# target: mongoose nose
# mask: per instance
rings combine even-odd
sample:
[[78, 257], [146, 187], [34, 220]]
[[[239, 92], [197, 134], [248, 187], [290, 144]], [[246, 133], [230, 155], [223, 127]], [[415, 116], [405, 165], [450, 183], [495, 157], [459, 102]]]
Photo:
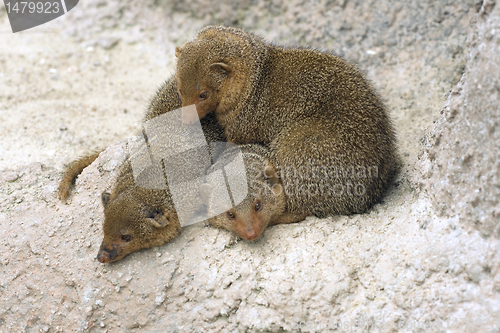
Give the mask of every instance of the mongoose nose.
[[110, 258], [109, 253], [105, 251], [99, 251], [99, 252], [96, 258], [100, 263], [104, 263], [109, 262]]
[[247, 240], [253, 240], [257, 238], [258, 236], [258, 234], [256, 230], [252, 228], [246, 230], [246, 235], [245, 235]]
[[96, 258], [100, 263], [104, 263], [109, 262], [111, 258], [111, 253], [109, 252], [112, 252], [113, 248], [108, 248], [107, 249], [108, 245], [107, 243], [103, 241], [101, 245]]

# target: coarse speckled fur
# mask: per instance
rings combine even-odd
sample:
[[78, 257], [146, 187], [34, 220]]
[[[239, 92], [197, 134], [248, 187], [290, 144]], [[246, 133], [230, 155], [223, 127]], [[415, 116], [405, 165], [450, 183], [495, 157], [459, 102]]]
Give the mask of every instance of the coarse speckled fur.
[[254, 240], [261, 236], [264, 231], [268, 226], [283, 223], [298, 222], [306, 217], [287, 213], [287, 205], [282, 185], [270, 157], [269, 149], [263, 145], [255, 144], [247, 144], [230, 148], [222, 153], [207, 174], [204, 186], [204, 198], [206, 202], [208, 214], [213, 215], [214, 205], [220, 204], [221, 200], [219, 194], [226, 191], [226, 185], [214, 182], [215, 171], [221, 169], [236, 159], [237, 153], [241, 151], [246, 173], [238, 176], [247, 178], [248, 193], [242, 201], [232, 208], [223, 213], [209, 219], [209, 223], [213, 226], [231, 231], [246, 240]]
[[[130, 159], [128, 158], [120, 167], [118, 175], [111, 192], [105, 192], [101, 194], [105, 217], [103, 225], [104, 237], [97, 258], [102, 263], [117, 261], [127, 255], [138, 250], [162, 245], [179, 235], [181, 228], [169, 189], [159, 190], [148, 189], [137, 186], [134, 179]], [[181, 107], [181, 102], [178, 96], [175, 78], [171, 78], [161, 87], [151, 101], [147, 112], [144, 117], [144, 122], [163, 114]], [[212, 114], [202, 120], [201, 124], [208, 142], [215, 141], [225, 141], [224, 133]], [[80, 172], [97, 158], [98, 154], [93, 154], [80, 160], [67, 170], [63, 179], [69, 191], [69, 186], [78, 173], [74, 165], [78, 165]], [[200, 167], [205, 169], [209, 165]]]
[[67, 167], [59, 184], [58, 191], [58, 196], [62, 201], [66, 201], [70, 194], [71, 186], [78, 175], [88, 166], [99, 156], [100, 152], [96, 152], [91, 154], [84, 156], [74, 161]]
[[[235, 28], [221, 27], [207, 27], [200, 31], [196, 39], [176, 48], [177, 64], [176, 76], [180, 95], [183, 105], [195, 104], [200, 118], [214, 111], [219, 122], [224, 128], [228, 141], [235, 143], [256, 143], [268, 145], [273, 159], [277, 162], [284, 187], [289, 211], [298, 214], [313, 214], [320, 217], [336, 214], [363, 213], [382, 197], [397, 169], [397, 157], [394, 131], [385, 106], [369, 82], [357, 68], [343, 59], [328, 53], [303, 48], [274, 46], [254, 35]], [[189, 123], [195, 119], [185, 119]]]

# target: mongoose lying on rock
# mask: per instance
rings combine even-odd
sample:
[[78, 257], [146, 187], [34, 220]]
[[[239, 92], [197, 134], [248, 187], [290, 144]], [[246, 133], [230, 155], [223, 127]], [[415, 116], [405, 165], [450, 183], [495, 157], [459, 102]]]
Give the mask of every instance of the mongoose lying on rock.
[[[102, 200], [105, 216], [103, 226], [104, 237], [97, 258], [102, 263], [119, 260], [128, 254], [141, 249], [159, 246], [178, 236], [183, 225], [179, 215], [181, 209], [185, 217], [189, 219], [201, 211], [204, 213], [205, 208], [202, 203], [198, 184], [184, 185], [183, 190], [180, 194], [184, 199], [181, 206], [174, 205], [170, 183], [163, 189], [152, 189], [143, 187], [134, 176], [132, 158], [130, 156], [120, 168], [118, 177], [111, 192], [102, 192]], [[213, 115], [209, 115], [206, 121], [201, 121], [205, 136], [208, 141], [219, 141], [224, 140], [224, 136]], [[212, 162], [200, 156], [194, 156], [195, 162], [189, 165], [191, 172], [196, 166], [199, 173], [203, 173]], [[172, 167], [178, 172], [187, 169], [185, 165]], [[174, 132], [169, 138], [177, 138]], [[189, 178], [189, 174], [180, 175]], [[168, 184], [163, 177], [164, 185]], [[192, 153], [190, 161], [194, 161]]]
[[[127, 255], [138, 250], [161, 245], [171, 240], [180, 233], [181, 227], [169, 189], [149, 189], [138, 186], [134, 178], [131, 161], [129, 157], [120, 167], [119, 174], [110, 193], [105, 191], [101, 196], [105, 215], [103, 226], [104, 236], [97, 258], [102, 263], [117, 261]], [[144, 122], [181, 107], [181, 103], [177, 93], [176, 81], [173, 77], [161, 87], [152, 100], [144, 118]], [[71, 184], [74, 179], [83, 168], [91, 164], [98, 154], [94, 154], [83, 158], [72, 164], [65, 174], [59, 188], [61, 199], [67, 198]], [[214, 115], [210, 115], [205, 119], [200, 120], [207, 142], [216, 141], [225, 141], [223, 131], [216, 121]], [[211, 164], [197, 166], [204, 170]], [[198, 191], [198, 187], [192, 191]]]
[[[238, 29], [219, 27], [207, 27], [200, 32], [197, 39], [175, 50], [178, 58], [176, 78], [177, 84], [166, 85], [154, 99], [145, 120], [152, 119], [148, 115], [167, 112], [162, 101], [170, 99], [161, 98], [162, 91], [177, 89], [183, 105], [195, 105], [200, 119], [214, 112], [229, 141], [240, 144], [251, 143], [265, 144], [269, 147], [271, 159], [277, 162], [287, 204], [287, 214], [295, 216], [363, 213], [382, 197], [396, 169], [396, 153], [394, 132], [385, 107], [371, 85], [355, 67], [344, 60], [329, 54], [307, 49], [277, 47], [266, 43], [260, 38]], [[161, 218], [168, 217], [171, 226], [171, 215], [161, 211], [154, 211], [148, 215], [148, 225], [162, 226]], [[103, 194], [103, 202], [108, 208], [113, 199], [113, 195]], [[189, 115], [183, 116], [184, 123], [192, 123], [196, 119]], [[119, 252], [111, 246], [106, 251]], [[143, 220], [137, 226], [147, 225]]]
[[[300, 215], [312, 214], [321, 217], [333, 214], [363, 213], [379, 200], [387, 188], [396, 169], [396, 151], [394, 131], [385, 106], [369, 82], [357, 68], [343, 59], [330, 54], [310, 49], [275, 46], [254, 35], [235, 28], [210, 26], [200, 31], [196, 39], [176, 48], [177, 64], [176, 79], [183, 106], [195, 104], [199, 119], [214, 111], [224, 131], [229, 142], [241, 144], [250, 143], [264, 144], [269, 146], [272, 159], [278, 163], [289, 212]], [[182, 120], [186, 123], [192, 123], [197, 118], [187, 116]]]
[[133, 175], [130, 159], [127, 159], [120, 168], [118, 176], [111, 192], [103, 192], [101, 196], [102, 202], [104, 208], [103, 239], [96, 259], [102, 263], [117, 261], [127, 255], [138, 250], [161, 245], [173, 239], [180, 233], [181, 227], [176, 215], [170, 192], [166, 190], [153, 190], [140, 187], [136, 185]]
[[[281, 182], [277, 174], [275, 167], [271, 161], [269, 148], [258, 144], [249, 144], [239, 146], [234, 146], [224, 151], [210, 168], [206, 177], [206, 183], [202, 185], [201, 190], [206, 203], [209, 216], [215, 216], [208, 220], [211, 225], [231, 231], [246, 240], [253, 240], [259, 237], [269, 225], [295, 222], [305, 219], [305, 215], [288, 214], [286, 201]], [[244, 169], [235, 167], [235, 161], [241, 154]], [[222, 181], [219, 172], [225, 171], [229, 183], [229, 187]], [[235, 192], [240, 189], [246, 190], [243, 198]], [[228, 194], [232, 194], [233, 201]]]

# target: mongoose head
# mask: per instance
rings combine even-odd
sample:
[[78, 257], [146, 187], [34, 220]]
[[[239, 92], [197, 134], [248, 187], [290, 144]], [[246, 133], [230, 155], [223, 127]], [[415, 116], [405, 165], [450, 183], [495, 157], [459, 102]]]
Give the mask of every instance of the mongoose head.
[[139, 250], [162, 245], [179, 235], [181, 228], [174, 209], [158, 200], [162, 196], [154, 193], [152, 195], [153, 200], [150, 200], [141, 192], [153, 190], [145, 190], [137, 187], [133, 187], [115, 195], [107, 192], [103, 192], [101, 197], [105, 216], [103, 227], [104, 237], [97, 256], [97, 260], [102, 263], [107, 263], [119, 260], [131, 253]]
[[[214, 226], [234, 232], [240, 237], [246, 240], [254, 240], [261, 236], [265, 229], [276, 219], [284, 213], [286, 209], [286, 203], [285, 196], [281, 182], [275, 168], [267, 159], [253, 153], [243, 152], [243, 158], [245, 165], [247, 180], [248, 192], [245, 198], [235, 206], [220, 214], [209, 219], [209, 223]], [[215, 211], [220, 212], [219, 206], [221, 201], [220, 196], [226, 189], [226, 185], [213, 182], [209, 175], [206, 183], [201, 186], [202, 197], [206, 203], [209, 216], [215, 215]], [[214, 164], [213, 169], [219, 167], [219, 161]]]
[[264, 189], [264, 192], [259, 191], [255, 191], [253, 186], [252, 191], [244, 200], [233, 208], [214, 218], [216, 220], [214, 223], [228, 226], [226, 229], [230, 230], [243, 239], [248, 240], [254, 240], [260, 237], [266, 228], [271, 224], [273, 220], [280, 216], [285, 210], [285, 203], [284, 196], [280, 193], [283, 190], [278, 186], [272, 187], [271, 183], [259, 184], [259, 188]]
[[[265, 52], [265, 45], [259, 38], [238, 29], [223, 27], [208, 27], [199, 32], [197, 39], [176, 48], [177, 66], [176, 76], [179, 95], [182, 101], [182, 106], [195, 105], [200, 119], [212, 111], [221, 114], [237, 109], [237, 105], [248, 98], [252, 92], [252, 76], [259, 72], [260, 60]], [[192, 123], [198, 119], [191, 119], [191, 116], [185, 116], [182, 121], [187, 124]]]

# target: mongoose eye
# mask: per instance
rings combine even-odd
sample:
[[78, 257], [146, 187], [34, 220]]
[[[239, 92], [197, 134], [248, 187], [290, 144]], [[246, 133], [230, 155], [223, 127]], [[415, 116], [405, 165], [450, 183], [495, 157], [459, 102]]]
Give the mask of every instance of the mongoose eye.
[[234, 213], [230, 212], [228, 212], [226, 213], [228, 218], [231, 219], [235, 219], [235, 217], [236, 217]]
[[130, 235], [122, 235], [121, 238], [123, 241], [128, 242], [132, 239], [132, 236]]
[[262, 205], [261, 202], [258, 201], [258, 203], [257, 201], [254, 207], [255, 211], [258, 211], [262, 209]]
[[202, 91], [204, 92], [200, 93], [199, 98], [203, 100], [204, 100], [208, 98], [208, 91]]

